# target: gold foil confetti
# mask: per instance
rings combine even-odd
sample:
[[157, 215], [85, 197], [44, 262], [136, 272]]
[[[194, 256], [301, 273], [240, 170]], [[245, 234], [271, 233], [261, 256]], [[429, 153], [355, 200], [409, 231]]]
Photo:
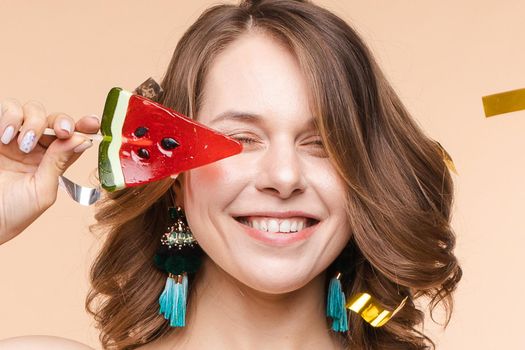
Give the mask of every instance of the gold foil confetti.
[[525, 109], [525, 89], [519, 89], [482, 97], [485, 115], [487, 117], [489, 117], [501, 114], [508, 113]]
[[445, 149], [439, 142], [435, 141], [436, 144], [439, 149], [441, 150], [442, 154], [443, 160], [448, 169], [455, 174], [458, 175], [458, 173], [454, 163], [450, 155]]
[[409, 297], [405, 297], [398, 307], [392, 311], [387, 310], [380, 305], [374, 297], [367, 293], [359, 293], [347, 300], [346, 308], [358, 314], [368, 323], [374, 327], [380, 327], [387, 323], [405, 304], [408, 298]]

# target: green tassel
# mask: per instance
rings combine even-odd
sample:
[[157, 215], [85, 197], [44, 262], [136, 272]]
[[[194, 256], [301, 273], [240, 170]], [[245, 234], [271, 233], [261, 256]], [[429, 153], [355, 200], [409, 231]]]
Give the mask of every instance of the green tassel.
[[188, 281], [187, 274], [183, 274], [181, 283], [177, 283], [176, 280], [177, 276], [170, 274], [167, 279], [164, 290], [159, 298], [159, 314], [163, 314], [165, 319], [170, 320], [170, 327], [185, 327], [186, 308], [187, 300]]
[[336, 276], [330, 280], [328, 295], [326, 311], [326, 315], [332, 318], [337, 319], [341, 318], [344, 311], [345, 301], [341, 302], [340, 296], [342, 292], [342, 288], [340, 280]]

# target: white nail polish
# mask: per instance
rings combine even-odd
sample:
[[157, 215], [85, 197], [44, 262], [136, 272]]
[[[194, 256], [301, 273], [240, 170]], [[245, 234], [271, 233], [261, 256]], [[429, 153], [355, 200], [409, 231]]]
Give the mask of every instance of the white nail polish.
[[7, 145], [12, 139], [14, 134], [14, 127], [12, 126], [8, 126], [5, 130], [1, 138], [1, 141], [2, 143]]
[[71, 133], [72, 129], [71, 123], [67, 120], [66, 119], [62, 119], [59, 124], [60, 128], [65, 131], [68, 131], [66, 132]]
[[31, 130], [24, 135], [24, 136], [19, 147], [21, 151], [25, 153], [29, 153], [32, 149], [35, 141], [35, 132]]

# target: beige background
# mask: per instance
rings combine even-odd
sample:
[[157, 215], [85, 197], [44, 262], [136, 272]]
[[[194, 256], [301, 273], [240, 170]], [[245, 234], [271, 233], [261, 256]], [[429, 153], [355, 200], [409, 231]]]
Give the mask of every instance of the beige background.
[[[325, 6], [352, 23], [362, 33], [409, 109], [431, 137], [440, 141], [452, 155], [458, 169], [454, 223], [458, 238], [457, 254], [466, 273], [456, 296], [457, 304], [452, 322], [445, 332], [427, 321], [427, 329], [436, 341], [439, 349], [484, 349], [525, 348], [522, 316], [525, 312], [521, 298], [525, 293], [522, 266], [525, 225], [523, 219], [525, 164], [525, 111], [488, 119], [483, 117], [481, 96], [506, 90], [525, 87], [525, 2], [521, 0], [482, 0], [444, 1], [386, 0], [364, 1], [318, 0]], [[0, 0], [0, 98], [13, 97], [25, 102], [31, 98], [43, 102], [50, 112], [63, 111], [74, 116], [101, 112], [107, 91], [115, 85], [131, 89], [150, 76], [160, 79], [182, 33], [212, 1], [148, 1], [95, 1], [85, 2], [64, 0], [30, 1]], [[98, 347], [97, 333], [83, 306], [87, 288], [87, 268], [99, 245], [86, 228], [92, 220], [92, 210], [75, 204], [60, 191], [57, 204], [20, 236], [0, 247], [0, 338], [29, 334], [44, 334], [64, 336]], [[96, 151], [94, 147], [68, 173], [71, 178], [87, 185], [96, 163]]]

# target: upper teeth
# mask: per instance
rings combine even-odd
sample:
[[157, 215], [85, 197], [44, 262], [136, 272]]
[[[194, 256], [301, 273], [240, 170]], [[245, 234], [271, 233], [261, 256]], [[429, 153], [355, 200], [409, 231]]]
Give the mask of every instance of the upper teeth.
[[307, 226], [307, 218], [297, 218], [283, 219], [285, 220], [274, 218], [240, 218], [241, 222], [256, 229], [263, 231], [272, 232], [280, 232], [284, 233], [301, 231], [305, 227]]

